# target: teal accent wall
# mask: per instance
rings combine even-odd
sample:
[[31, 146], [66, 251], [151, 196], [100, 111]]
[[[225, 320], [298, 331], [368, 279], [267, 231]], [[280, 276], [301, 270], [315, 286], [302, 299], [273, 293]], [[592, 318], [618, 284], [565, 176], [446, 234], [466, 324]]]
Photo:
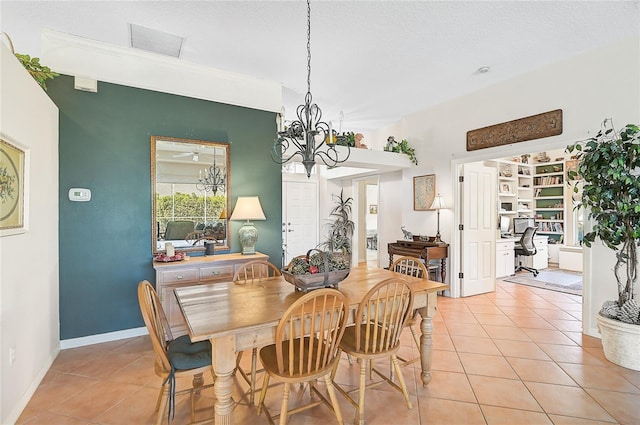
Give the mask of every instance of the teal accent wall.
[[[101, 82], [97, 94], [74, 90], [72, 77], [62, 75], [48, 83], [48, 94], [60, 109], [59, 165], [60, 335], [62, 340], [144, 326], [137, 302], [137, 283], [144, 278], [155, 283], [155, 273], [152, 267], [151, 229], [150, 136], [154, 135], [207, 140], [231, 143], [231, 193], [233, 207], [239, 195], [259, 195], [267, 220], [254, 222], [259, 231], [257, 250], [269, 255], [272, 262], [281, 267], [281, 168], [270, 159], [270, 151], [276, 130], [275, 113]], [[70, 202], [67, 191], [73, 187], [89, 188], [92, 192], [91, 202]], [[240, 252], [237, 230], [242, 223], [231, 222], [231, 252]]]

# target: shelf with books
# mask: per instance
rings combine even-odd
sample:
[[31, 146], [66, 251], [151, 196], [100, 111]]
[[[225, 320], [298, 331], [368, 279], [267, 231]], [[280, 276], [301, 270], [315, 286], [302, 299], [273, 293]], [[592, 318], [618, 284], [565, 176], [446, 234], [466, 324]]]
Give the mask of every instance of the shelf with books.
[[533, 197], [535, 204], [535, 217], [538, 224], [538, 234], [544, 234], [557, 241], [562, 241], [564, 233], [564, 212], [565, 208], [564, 177], [564, 161], [547, 162], [534, 164], [533, 191]]
[[[510, 219], [516, 217], [533, 217], [534, 214], [535, 202], [533, 198], [533, 180], [534, 169], [533, 165], [526, 164], [508, 159], [497, 159], [485, 162], [486, 166], [494, 167], [498, 170], [497, 182], [498, 186], [497, 195], [497, 207], [499, 217], [507, 217]], [[511, 228], [512, 227], [511, 220], [509, 220]]]

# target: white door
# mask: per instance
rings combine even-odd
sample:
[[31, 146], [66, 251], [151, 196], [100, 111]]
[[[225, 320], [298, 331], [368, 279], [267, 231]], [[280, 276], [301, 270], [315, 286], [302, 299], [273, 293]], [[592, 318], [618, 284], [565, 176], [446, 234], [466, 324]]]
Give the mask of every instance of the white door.
[[306, 182], [283, 181], [283, 221], [282, 225], [283, 239], [283, 256], [284, 258], [283, 267], [287, 265], [293, 257], [300, 255], [306, 254], [308, 250], [316, 247], [318, 243], [318, 187], [316, 181]]
[[463, 207], [463, 229], [461, 237], [462, 251], [462, 263], [461, 296], [468, 296], [495, 291], [495, 284], [496, 226], [497, 170], [492, 167], [486, 167], [479, 163], [472, 163], [463, 165], [462, 203]]

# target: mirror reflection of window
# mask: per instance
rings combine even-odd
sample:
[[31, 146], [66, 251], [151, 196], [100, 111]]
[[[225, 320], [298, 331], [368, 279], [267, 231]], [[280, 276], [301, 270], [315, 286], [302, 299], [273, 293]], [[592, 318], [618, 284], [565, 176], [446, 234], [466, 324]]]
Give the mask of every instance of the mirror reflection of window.
[[153, 220], [155, 224], [154, 235], [154, 252], [161, 252], [165, 250], [165, 244], [170, 241], [176, 250], [184, 251], [203, 250], [205, 241], [214, 243], [218, 249], [229, 249], [227, 212], [229, 207], [228, 175], [229, 167], [228, 145], [194, 140], [165, 138], [154, 136], [152, 140], [152, 151], [156, 162], [152, 166], [152, 174], [154, 178], [154, 201]]

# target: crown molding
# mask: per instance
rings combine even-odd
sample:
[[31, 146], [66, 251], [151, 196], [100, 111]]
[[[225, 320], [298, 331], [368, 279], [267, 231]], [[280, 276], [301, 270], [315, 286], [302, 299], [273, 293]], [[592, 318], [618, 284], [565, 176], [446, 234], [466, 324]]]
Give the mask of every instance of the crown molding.
[[273, 112], [282, 111], [282, 84], [268, 80], [220, 70], [203, 66], [175, 58], [131, 48], [126, 48], [42, 28], [42, 61], [54, 71], [63, 74], [150, 90]]

